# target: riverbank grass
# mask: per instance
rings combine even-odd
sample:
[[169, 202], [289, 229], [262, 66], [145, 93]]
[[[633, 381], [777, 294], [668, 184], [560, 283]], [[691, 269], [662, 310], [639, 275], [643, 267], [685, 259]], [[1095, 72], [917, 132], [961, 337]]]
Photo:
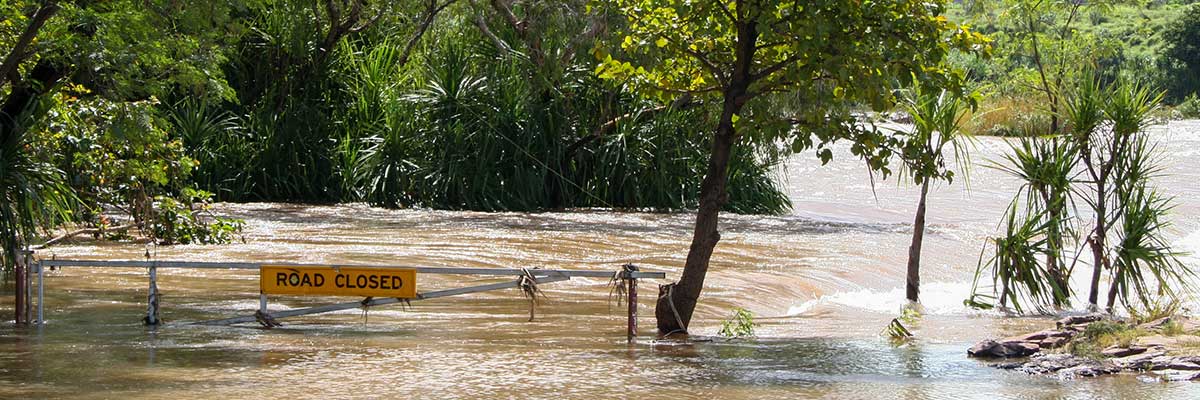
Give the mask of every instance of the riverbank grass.
[[1149, 348], [1162, 348], [1168, 355], [1200, 355], [1200, 326], [1183, 316], [1176, 315], [1141, 323], [1108, 320], [1104, 320], [1091, 323], [1064, 348], [1063, 352], [1096, 360], [1111, 358], [1120, 353], [1116, 349]]

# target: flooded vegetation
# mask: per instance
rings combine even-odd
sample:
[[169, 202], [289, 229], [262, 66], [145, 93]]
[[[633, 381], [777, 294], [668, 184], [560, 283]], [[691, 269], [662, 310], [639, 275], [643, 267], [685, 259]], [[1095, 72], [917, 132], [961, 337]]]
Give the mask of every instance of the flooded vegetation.
[[[965, 392], [1011, 397], [1090, 398], [1094, 397], [1187, 398], [1199, 393], [1192, 383], [1166, 383], [1131, 375], [1064, 381], [995, 369], [964, 354], [975, 341], [1032, 332], [1054, 322], [1051, 317], [1012, 317], [965, 307], [982, 240], [996, 231], [996, 223], [1018, 181], [990, 168], [975, 168], [969, 191], [958, 185], [930, 191], [929, 204], [941, 211], [930, 215], [922, 293], [925, 315], [910, 327], [917, 339], [897, 347], [880, 334], [904, 303], [905, 248], [912, 234], [907, 224], [919, 188], [880, 181], [872, 191], [862, 166], [845, 157], [825, 166], [809, 154], [789, 158], [783, 180], [796, 210], [790, 216], [729, 216], [692, 334], [715, 335], [734, 307], [744, 307], [755, 314], [757, 338], [679, 345], [655, 344], [646, 332], [636, 346], [624, 344], [624, 312], [609, 301], [605, 280], [577, 279], [543, 286], [549, 299], [540, 304], [535, 322], [527, 322], [527, 303], [516, 289], [413, 303], [413, 307], [387, 306], [284, 320], [285, 326], [274, 329], [187, 326], [186, 322], [245, 314], [257, 308], [257, 274], [245, 270], [159, 270], [165, 326], [154, 330], [140, 324], [145, 311], [146, 270], [69, 268], [48, 273], [46, 326], [0, 328], [0, 393], [22, 397], [109, 398], [264, 396], [373, 398], [400, 390], [413, 397], [505, 397], [517, 392], [532, 397], [570, 396], [657, 397], [668, 391], [686, 391], [686, 397], [796, 397], [869, 398], [902, 395], [913, 398], [958, 398]], [[253, 203], [217, 205], [218, 214], [246, 220], [245, 243], [169, 246], [87, 241], [54, 247], [38, 254], [43, 257], [140, 260], [148, 250], [154, 259], [615, 270], [626, 262], [677, 277], [686, 250], [692, 215], [585, 210], [541, 213], [492, 213], [422, 210], [388, 210], [355, 205], [323, 206]], [[1200, 251], [1200, 201], [1192, 160], [1199, 156], [1200, 122], [1184, 121], [1153, 129], [1164, 145], [1164, 190], [1180, 200], [1171, 239], [1182, 251]], [[1007, 139], [980, 138], [974, 163], [981, 165], [1004, 154]], [[331, 303], [339, 298], [272, 296], [272, 310]], [[421, 276], [420, 290], [454, 287], [487, 280]], [[642, 300], [643, 323], [648, 322], [652, 303]]]
[[[1200, 4], [1187, 0], [1123, 4], [1054, 1], [794, 0], [276, 0], [140, 1], [6, 0], [0, 8], [0, 311], [15, 317], [0, 324], [0, 396], [16, 398], [847, 398], [1197, 398], [1196, 382], [1176, 382], [1155, 369], [1200, 370], [1194, 347], [1200, 327], [1183, 318], [1198, 309], [1200, 234], [1200, 79]], [[45, 272], [45, 321], [27, 311], [33, 271]], [[240, 263], [238, 268], [174, 268], [200, 263]], [[640, 337], [627, 337], [626, 321], [640, 321]], [[967, 358], [970, 353], [1013, 358], [996, 362]], [[622, 304], [640, 281], [639, 305]]]

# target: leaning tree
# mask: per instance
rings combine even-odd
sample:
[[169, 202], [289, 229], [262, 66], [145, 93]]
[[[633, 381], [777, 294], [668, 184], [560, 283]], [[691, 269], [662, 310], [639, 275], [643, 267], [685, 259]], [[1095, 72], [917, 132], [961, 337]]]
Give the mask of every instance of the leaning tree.
[[700, 198], [691, 247], [679, 282], [662, 286], [655, 314], [660, 335], [686, 331], [701, 292], [714, 249], [720, 239], [717, 216], [727, 201], [726, 187], [729, 158], [735, 147], [750, 143], [787, 143], [795, 152], [816, 147], [823, 162], [833, 157], [828, 144], [841, 139], [853, 141], [852, 152], [867, 161], [871, 168], [888, 174], [887, 161], [893, 151], [887, 135], [857, 120], [851, 110], [867, 108], [884, 111], [897, 103], [897, 89], [917, 83], [961, 94], [963, 76], [942, 66], [951, 49], [981, 52], [990, 50], [986, 37], [947, 21], [944, 1], [888, 0], [863, 2], [855, 0], [597, 0], [592, 12], [617, 13], [625, 24], [615, 29], [625, 34], [619, 48], [596, 50], [603, 62], [596, 71], [601, 77], [628, 82], [665, 102], [687, 94], [719, 104], [708, 165], [700, 189]]

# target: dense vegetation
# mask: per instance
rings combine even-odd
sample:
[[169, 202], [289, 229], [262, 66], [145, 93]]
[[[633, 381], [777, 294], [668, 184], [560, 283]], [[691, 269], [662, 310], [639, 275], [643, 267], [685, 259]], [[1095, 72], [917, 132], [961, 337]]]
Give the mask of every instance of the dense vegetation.
[[[667, 104], [635, 93], [628, 83], [598, 78], [597, 43], [613, 40], [609, 26], [615, 19], [604, 13], [588, 12], [587, 2], [423, 1], [369, 3], [361, 0], [233, 0], [192, 3], [119, 1], [107, 2], [20, 0], [1, 5], [0, 47], [6, 48], [0, 91], [3, 101], [6, 172], [36, 174], [12, 176], [4, 205], [8, 214], [24, 218], [6, 233], [27, 243], [36, 241], [33, 229], [70, 221], [103, 230], [129, 226], [109, 218], [115, 209], [143, 233], [161, 232], [160, 241], [219, 241], [240, 225], [203, 215], [209, 201], [368, 202], [379, 206], [485, 210], [536, 210], [585, 207], [679, 210], [698, 206], [697, 188], [708, 150], [704, 121], [713, 118], [715, 104], [681, 99]], [[783, 152], [771, 143], [739, 149], [732, 159], [729, 211], [748, 213], [780, 213], [790, 206], [773, 177]], [[197, 227], [194, 232], [171, 232], [177, 227]]]
[[1168, 91], [1164, 101], [1177, 107], [1162, 110], [1164, 116], [1193, 118], [1200, 117], [1200, 60], [1197, 52], [1200, 41], [1200, 6], [1189, 0], [1159, 1], [1144, 3], [1111, 1], [1083, 2], [1044, 0], [1004, 0], [1000, 1], [964, 1], [951, 7], [950, 14], [952, 19], [969, 25], [993, 39], [996, 49], [992, 58], [984, 59], [968, 55], [954, 55], [954, 64], [964, 70], [986, 96], [982, 109], [988, 111], [974, 121], [972, 128], [979, 134], [1024, 135], [1053, 125], [1068, 87], [1081, 78], [1080, 71], [1097, 71], [1107, 83], [1122, 75]]
[[[1092, 229], [1097, 266], [1115, 274], [1107, 304], [1175, 281], [1176, 263], [1157, 235], [1168, 203], [1146, 184], [1154, 169], [1146, 164], [1145, 115], [1164, 99], [1183, 114], [1198, 108], [1200, 5], [1017, 0], [987, 2], [722, 0], [140, 0], [7, 0], [0, 7], [0, 230], [7, 269], [23, 246], [45, 241], [49, 229], [75, 225], [75, 233], [123, 237], [133, 230], [158, 243], [219, 243], [234, 239], [242, 224], [207, 212], [211, 201], [362, 202], [385, 207], [532, 211], [584, 207], [660, 210], [698, 209], [693, 241], [680, 283], [665, 286], [657, 311], [660, 332], [685, 331], [718, 240], [718, 212], [782, 213], [791, 206], [775, 180], [775, 167], [790, 153], [811, 150], [828, 162], [833, 141], [847, 141], [870, 170], [887, 178], [897, 168], [926, 192], [929, 180], [952, 180], [959, 131], [1031, 136], [1015, 151], [1013, 171], [1029, 181], [1028, 203], [1013, 202], [1006, 236], [994, 240], [996, 258], [991, 264], [1001, 304], [1018, 305], [1018, 291], [1038, 305], [1065, 306], [1067, 276], [1059, 253], [1071, 238], [1070, 192], [1089, 193], [1101, 216]], [[907, 107], [916, 122], [913, 132], [892, 132], [864, 122], [863, 111], [884, 112]], [[908, 298], [917, 300], [924, 206], [919, 207], [910, 255]], [[1063, 176], [1080, 167], [1112, 169], [1087, 179]], [[1077, 108], [1081, 98], [1097, 101], [1086, 120]], [[1109, 95], [1106, 99], [1077, 92], [1092, 83]], [[1091, 303], [1097, 305], [1097, 285], [1093, 279]], [[1161, 99], [1151, 85], [1169, 89]], [[1104, 242], [1111, 230], [1119, 243]]]

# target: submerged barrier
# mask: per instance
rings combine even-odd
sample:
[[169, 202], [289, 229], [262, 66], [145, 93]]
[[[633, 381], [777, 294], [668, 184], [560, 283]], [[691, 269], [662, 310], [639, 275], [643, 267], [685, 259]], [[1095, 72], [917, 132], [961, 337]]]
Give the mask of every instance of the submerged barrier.
[[[230, 325], [248, 323], [258, 323], [268, 328], [279, 326], [278, 319], [358, 308], [400, 303], [504, 289], [517, 288], [533, 300], [540, 292], [538, 285], [564, 281], [574, 278], [609, 278], [618, 293], [627, 297], [628, 311], [627, 332], [628, 342], [633, 343], [637, 335], [637, 279], [665, 279], [665, 273], [642, 271], [631, 263], [614, 272], [601, 271], [527, 268], [518, 269], [486, 268], [424, 267], [385, 265], [345, 265], [282, 263], [161, 261], [113, 261], [46, 259], [27, 264], [33, 269], [29, 275], [36, 273], [37, 299], [37, 325], [44, 324], [44, 277], [46, 268], [80, 267], [101, 268], [147, 268], [149, 279], [147, 310], [144, 322], [149, 325], [160, 325], [157, 281], [159, 268], [225, 269], [259, 270], [260, 280], [259, 308], [254, 314], [192, 323], [196, 325]], [[517, 277], [512, 281], [423, 292], [417, 291], [416, 283], [419, 275], [434, 274]], [[364, 300], [272, 312], [267, 310], [268, 294], [285, 295], [362, 296]], [[26, 291], [23, 306], [28, 316], [32, 296]], [[531, 305], [531, 321], [534, 312]]]

